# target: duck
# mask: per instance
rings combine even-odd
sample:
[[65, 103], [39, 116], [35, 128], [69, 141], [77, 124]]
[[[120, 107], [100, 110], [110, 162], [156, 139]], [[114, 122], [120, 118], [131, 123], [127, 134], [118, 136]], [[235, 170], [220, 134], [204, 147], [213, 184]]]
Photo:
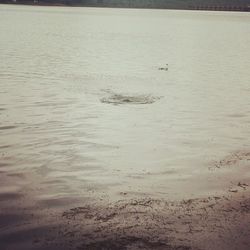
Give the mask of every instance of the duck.
[[168, 71], [168, 64], [166, 64], [166, 67], [161, 67], [157, 69], [162, 70]]

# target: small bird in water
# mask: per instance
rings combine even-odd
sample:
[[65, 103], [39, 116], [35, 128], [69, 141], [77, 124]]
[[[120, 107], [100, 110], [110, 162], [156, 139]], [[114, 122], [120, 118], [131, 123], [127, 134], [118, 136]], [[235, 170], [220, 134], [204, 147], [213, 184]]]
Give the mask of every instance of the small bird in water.
[[161, 67], [157, 69], [162, 70], [168, 71], [168, 64], [166, 64], [166, 67]]

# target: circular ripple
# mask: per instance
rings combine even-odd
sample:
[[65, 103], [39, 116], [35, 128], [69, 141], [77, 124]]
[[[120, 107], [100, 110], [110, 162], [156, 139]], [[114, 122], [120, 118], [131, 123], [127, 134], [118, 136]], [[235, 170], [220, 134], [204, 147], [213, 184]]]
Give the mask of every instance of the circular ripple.
[[101, 99], [100, 101], [103, 103], [113, 104], [117, 105], [124, 104], [151, 104], [160, 99], [159, 97], [155, 97], [148, 95], [140, 95], [134, 96], [117, 94], [113, 94], [113, 95]]

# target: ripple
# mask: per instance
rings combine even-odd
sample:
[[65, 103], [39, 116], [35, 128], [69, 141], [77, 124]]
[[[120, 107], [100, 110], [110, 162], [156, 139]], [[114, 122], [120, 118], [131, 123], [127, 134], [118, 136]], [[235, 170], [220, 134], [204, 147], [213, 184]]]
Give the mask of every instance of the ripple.
[[7, 167], [11, 165], [9, 163], [1, 162], [0, 162], [0, 168], [3, 167]]
[[41, 200], [38, 202], [41, 206], [46, 208], [46, 207], [50, 206], [48, 207], [64, 207], [70, 204], [72, 204], [76, 202], [78, 200], [73, 198], [67, 197], [61, 197], [59, 198], [54, 198]]
[[235, 118], [242, 118], [247, 117], [247, 115], [242, 113], [232, 113], [234, 114], [229, 114], [228, 117]]
[[16, 128], [18, 126], [2, 126], [1, 128], [0, 126], [0, 130], [4, 130]]
[[117, 105], [124, 104], [151, 104], [160, 99], [160, 97], [156, 97], [149, 95], [128, 95], [116, 94], [112, 94], [111, 96], [100, 99], [101, 102], [104, 103]]
[[16, 193], [1, 193], [0, 195], [0, 199], [1, 203], [2, 201], [17, 200], [23, 197], [23, 195]]
[[0, 149], [3, 149], [11, 147], [11, 145], [2, 145], [1, 144]]

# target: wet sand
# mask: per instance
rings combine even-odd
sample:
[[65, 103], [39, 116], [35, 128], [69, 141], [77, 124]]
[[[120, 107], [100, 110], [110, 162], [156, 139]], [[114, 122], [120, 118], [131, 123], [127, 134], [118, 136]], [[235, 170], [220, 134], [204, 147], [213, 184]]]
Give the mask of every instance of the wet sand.
[[[12, 211], [10, 214], [6, 213], [1, 220], [1, 249], [98, 249], [216, 249], [220, 250], [225, 249], [249, 249], [250, 244], [249, 239], [250, 230], [249, 223], [249, 216], [250, 206], [249, 195], [244, 194], [238, 195], [234, 195], [219, 197], [210, 197], [202, 199], [186, 200], [178, 202], [169, 202], [164, 200], [144, 199], [123, 200], [110, 204], [97, 203], [83, 204], [81, 206], [72, 208], [61, 213], [54, 211], [48, 211], [39, 215], [27, 214], [23, 211], [19, 216]], [[2, 225], [6, 219], [9, 227], [5, 228]], [[12, 219], [13, 224], [9, 225]]]
[[[32, 196], [9, 194], [1, 195], [0, 235], [1, 249], [12, 250], [47, 249], [55, 250], [64, 249], [140, 249], [198, 249], [231, 250], [236, 249], [247, 250], [250, 246], [250, 183], [249, 176], [246, 176], [243, 181], [239, 178], [229, 185], [227, 190], [223, 190], [223, 195], [216, 196], [212, 194], [203, 198], [172, 200], [163, 197], [157, 199], [152, 196], [142, 197], [138, 195], [132, 197], [128, 192], [120, 193], [120, 199], [112, 200], [105, 198], [101, 198], [94, 194], [76, 201], [71, 201], [78, 206], [72, 206], [69, 199], [47, 200], [47, 203], [33, 203]], [[224, 168], [237, 168], [245, 160], [249, 168], [250, 152], [236, 152], [211, 165], [210, 171], [218, 171]]]

